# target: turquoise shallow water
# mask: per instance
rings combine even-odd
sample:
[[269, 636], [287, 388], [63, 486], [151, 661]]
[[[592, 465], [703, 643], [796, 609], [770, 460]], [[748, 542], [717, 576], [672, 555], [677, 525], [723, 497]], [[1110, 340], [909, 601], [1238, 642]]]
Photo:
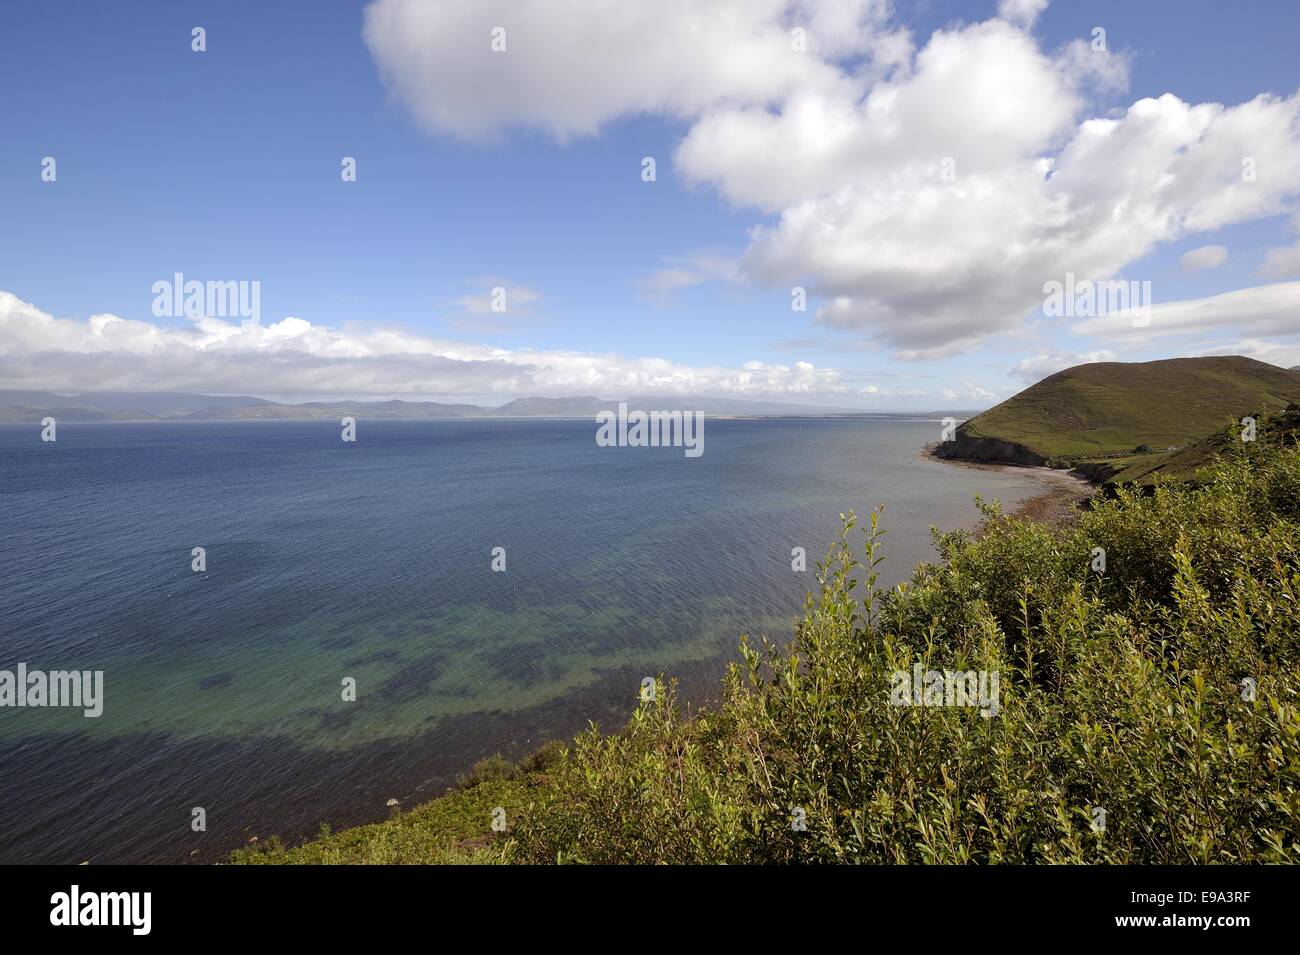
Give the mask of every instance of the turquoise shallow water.
[[[498, 750], [518, 755], [550, 737], [568, 737], [591, 719], [616, 727], [631, 707], [642, 675], [680, 675], [690, 697], [706, 699], [742, 632], [787, 637], [813, 576], [790, 571], [790, 548], [803, 545], [814, 562], [837, 531], [840, 512], [886, 504], [886, 584], [932, 555], [928, 527], [973, 523], [975, 492], [1013, 504], [1038, 490], [1022, 476], [951, 467], [917, 455], [939, 433], [937, 420], [873, 419], [707, 420], [704, 456], [688, 459], [679, 448], [598, 448], [592, 421], [544, 420], [361, 422], [356, 445], [344, 445], [335, 422], [60, 424], [57, 444], [42, 444], [34, 426], [0, 426], [0, 667], [103, 670], [104, 714], [95, 720], [70, 710], [0, 708], [0, 861], [167, 861], [217, 858], [253, 833], [301, 837], [318, 828], [382, 817], [389, 796], [409, 803], [434, 794], [473, 761]], [[190, 808], [207, 809], [209, 832], [190, 832]], [[194, 546], [206, 548], [207, 572], [190, 570]], [[504, 546], [507, 570], [493, 574], [490, 551]], [[357, 702], [342, 700], [342, 679], [356, 680]]]

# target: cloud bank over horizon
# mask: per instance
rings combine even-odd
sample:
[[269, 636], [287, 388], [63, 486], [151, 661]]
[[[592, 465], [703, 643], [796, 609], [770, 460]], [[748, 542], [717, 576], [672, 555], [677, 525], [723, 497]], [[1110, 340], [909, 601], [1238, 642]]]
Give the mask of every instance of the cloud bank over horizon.
[[[442, 398], [547, 396], [653, 394], [789, 401], [869, 410], [894, 408], [893, 400], [922, 399], [939, 406], [983, 407], [1010, 395], [1016, 387], [997, 393], [969, 381], [943, 381], [926, 390], [883, 380], [865, 381], [841, 369], [800, 361], [784, 364], [750, 361], [732, 367], [690, 364], [658, 357], [569, 350], [510, 349], [428, 336], [401, 329], [353, 325], [335, 328], [291, 316], [272, 323], [197, 316], [171, 326], [99, 313], [84, 320], [56, 317], [0, 289], [0, 378], [5, 388], [59, 391], [174, 391], [285, 396]], [[1153, 307], [1151, 326], [1135, 329], [1110, 317], [1079, 322], [1079, 331], [1141, 339], [1201, 332], [1226, 316], [1244, 337], [1222, 349], [1195, 340], [1172, 355], [1241, 354], [1284, 366], [1300, 364], [1300, 347], [1268, 341], [1268, 337], [1293, 326], [1300, 303], [1300, 281]], [[1007, 371], [1022, 387], [1075, 363], [1123, 360], [1114, 350], [1102, 349], [1081, 354], [1057, 350], [1026, 357]]]
[[332, 328], [291, 316], [270, 324], [199, 316], [174, 327], [98, 313], [83, 321], [55, 317], [7, 292], [0, 290], [0, 377], [6, 388], [62, 391], [147, 390], [290, 395], [455, 396], [499, 396], [503, 401], [518, 397], [640, 393], [796, 400], [859, 404], [858, 398], [885, 393], [848, 382], [842, 372], [801, 362], [782, 365], [748, 362], [738, 367], [696, 366], [654, 357], [627, 357], [611, 353], [510, 349], [439, 339], [402, 330], [355, 326]]

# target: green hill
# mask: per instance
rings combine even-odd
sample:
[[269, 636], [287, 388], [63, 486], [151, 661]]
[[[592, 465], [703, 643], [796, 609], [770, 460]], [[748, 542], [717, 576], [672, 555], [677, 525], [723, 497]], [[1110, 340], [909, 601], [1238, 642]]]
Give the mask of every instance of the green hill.
[[[1158, 474], [1182, 480], [1193, 480], [1217, 458], [1243, 450], [1242, 427], [1237, 422], [1212, 433], [1169, 452], [1128, 456], [1121, 459], [1108, 459], [1100, 465], [1093, 465], [1099, 472], [1096, 476], [1110, 486], [1128, 484], [1143, 486], [1152, 484]], [[1292, 405], [1280, 414], [1253, 414], [1257, 421], [1257, 440], [1267, 440], [1274, 444], [1294, 446], [1300, 439], [1300, 406]]]
[[1048, 377], [958, 427], [955, 440], [939, 444], [935, 454], [945, 458], [1037, 465], [1076, 466], [1095, 477], [1110, 477], [1156, 455], [1166, 456], [1251, 414], [1279, 410], [1300, 399], [1300, 373], [1240, 356], [1171, 359], [1140, 363], [1092, 363], [1069, 368]]

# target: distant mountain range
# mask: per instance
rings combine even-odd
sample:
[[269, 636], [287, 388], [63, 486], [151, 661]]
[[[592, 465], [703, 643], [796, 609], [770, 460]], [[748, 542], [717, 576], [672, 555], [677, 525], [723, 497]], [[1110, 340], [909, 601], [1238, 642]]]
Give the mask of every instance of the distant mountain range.
[[92, 392], [70, 395], [38, 391], [0, 391], [0, 423], [35, 422], [46, 416], [69, 422], [165, 420], [284, 420], [337, 419], [344, 416], [372, 419], [460, 418], [483, 417], [593, 417], [602, 410], [616, 410], [619, 400], [625, 400], [631, 410], [697, 410], [713, 416], [816, 416], [863, 414], [840, 408], [737, 399], [634, 396], [623, 399], [604, 399], [592, 396], [520, 398], [495, 408], [471, 404], [395, 400], [280, 403], [247, 396], [215, 396], [187, 393], [145, 392]]

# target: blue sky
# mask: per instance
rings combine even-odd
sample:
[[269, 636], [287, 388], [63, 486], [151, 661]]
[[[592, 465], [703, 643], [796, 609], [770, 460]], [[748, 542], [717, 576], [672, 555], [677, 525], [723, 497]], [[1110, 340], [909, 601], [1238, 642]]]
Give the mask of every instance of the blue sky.
[[[342, 3], [133, 3], [128, 6], [18, 1], [0, 12], [0, 212], [0, 382], [0, 387], [226, 391], [301, 397], [394, 395], [499, 402], [523, 394], [713, 393], [884, 410], [982, 407], [1077, 359], [1135, 360], [1233, 349], [1283, 364], [1300, 363], [1294, 331], [1276, 311], [1290, 296], [1300, 178], [1285, 160], [1265, 161], [1267, 196], [1219, 204], [1209, 186], [1172, 200], [1157, 186], [1124, 194], [1147, 236], [1120, 255], [1081, 188], [1111, 197], [1115, 183], [1091, 181], [1097, 167], [1121, 183], [1134, 148], [1071, 167], [1072, 236], [1097, 251], [1078, 255], [1079, 276], [1149, 281], [1156, 306], [1278, 284], [1215, 325], [1155, 310], [1156, 335], [1089, 330], [1024, 309], [1025, 296], [1074, 260], [1027, 255], [1008, 290], [978, 235], [943, 250], [937, 274], [957, 276], [941, 302], [931, 272], [911, 266], [948, 241], [941, 216], [908, 223], [901, 239], [887, 225], [933, 196], [923, 170], [942, 154], [914, 105], [904, 119], [901, 145], [880, 138], [875, 116], [859, 116], [862, 160], [785, 165], [779, 139], [707, 138], [713, 123], [786, 114], [820, 96], [851, 111], [873, 88], [918, 77], [935, 30], [952, 37], [951, 96], [932, 84], [901, 95], [952, 101], [998, 47], [974, 27], [998, 15], [997, 2], [861, 4], [860, 32], [803, 55], [818, 66], [768, 89], [765, 34], [816, 21], [818, 1], [751, 3], [755, 52], [733, 77], [710, 73], [708, 48], [679, 50], [687, 64], [652, 71], [635, 59], [650, 18], [618, 24], [620, 5], [595, 4], [575, 28], [553, 3], [485, 3], [472, 24], [446, 4], [383, 0], [390, 28], [364, 35], [363, 7]], [[1227, 155], [1295, 156], [1300, 6], [1287, 3], [1022, 3], [1006, 6], [996, 40], [1039, 51], [1022, 76], [996, 78], [1028, 93], [1100, 24], [1106, 31], [1108, 66], [1083, 65], [1076, 102], [1029, 98], [1023, 120], [1003, 97], [965, 110], [973, 127], [954, 139], [959, 184], [992, 190], [986, 221], [1007, 210], [1008, 244], [1020, 250], [1060, 239], [1040, 221], [1050, 197], [1021, 197], [1012, 181], [1032, 155], [1057, 156], [1087, 119], [1122, 117], [1137, 101], [1171, 92], [1183, 104], [1239, 105], [1270, 91], [1279, 98], [1266, 108], [1189, 133], [1170, 105], [1165, 126], [1187, 137], [1139, 170], [1167, 161], [1177, 190]], [[302, 322], [234, 346], [218, 325], [196, 339], [190, 319], [152, 314], [153, 284], [179, 271], [189, 279], [260, 282], [262, 327], [293, 316]], [[519, 8], [602, 54], [578, 63], [571, 50], [541, 50], [539, 27], [510, 21]], [[1189, 272], [1179, 257], [1210, 244], [1226, 247], [1223, 265]], [[486, 26], [499, 21], [523, 38], [492, 60]], [[119, 338], [85, 331], [93, 314], [125, 319]], [[1005, 123], [1044, 128], [1001, 151]], [[482, 307], [495, 285], [515, 304], [501, 314]], [[809, 288], [808, 311], [790, 310], [791, 285]], [[340, 180], [341, 157], [356, 157], [357, 182]], [[657, 182], [641, 181], [641, 157], [657, 158]], [[42, 158], [57, 160], [57, 181], [41, 181]], [[206, 29], [206, 52], [191, 50], [192, 27]], [[701, 139], [694, 160], [677, 152], [688, 137]], [[861, 270], [838, 254], [861, 248]], [[836, 128], [803, 127], [824, 142]], [[907, 36], [907, 53], [885, 42]], [[840, 318], [824, 307], [843, 298]]]

